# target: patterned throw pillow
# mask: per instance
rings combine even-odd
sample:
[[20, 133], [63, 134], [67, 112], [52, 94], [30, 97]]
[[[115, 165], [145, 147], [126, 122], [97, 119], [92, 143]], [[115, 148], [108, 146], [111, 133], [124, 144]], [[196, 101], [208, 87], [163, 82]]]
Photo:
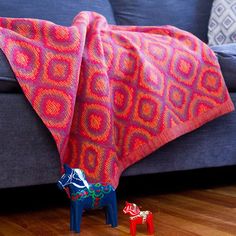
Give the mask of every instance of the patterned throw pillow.
[[236, 0], [214, 0], [212, 7], [211, 14], [208, 27], [208, 44], [212, 46], [213, 45], [218, 45], [236, 42]]

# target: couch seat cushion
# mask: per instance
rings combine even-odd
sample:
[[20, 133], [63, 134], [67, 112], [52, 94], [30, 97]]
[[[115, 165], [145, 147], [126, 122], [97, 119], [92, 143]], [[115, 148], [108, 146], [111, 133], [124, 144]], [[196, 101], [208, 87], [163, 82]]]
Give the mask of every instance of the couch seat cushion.
[[21, 91], [20, 87], [9, 64], [9, 63], [4, 54], [0, 49], [0, 69], [1, 67], [0, 74], [0, 93], [17, 93]]
[[228, 44], [213, 46], [211, 47], [217, 55], [224, 78], [229, 91], [234, 92], [236, 92], [236, 43], [231, 43], [233, 44]]
[[0, 77], [0, 93], [20, 93], [21, 91], [21, 89], [17, 81], [15, 80], [17, 79], [6, 77]]

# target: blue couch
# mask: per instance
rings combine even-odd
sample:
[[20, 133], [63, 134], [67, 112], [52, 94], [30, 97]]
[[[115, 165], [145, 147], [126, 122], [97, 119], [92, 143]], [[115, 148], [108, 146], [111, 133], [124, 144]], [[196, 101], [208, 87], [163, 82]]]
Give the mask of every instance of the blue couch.
[[[0, 52], [0, 137], [1, 141], [0, 150], [0, 188], [55, 183], [60, 176], [60, 169], [59, 156], [54, 142], [50, 134], [24, 97], [10, 66], [3, 53]], [[34, 0], [12, 0], [10, 1], [0, 1], [0, 16], [13, 17], [26, 17], [44, 19], [63, 25], [70, 25], [74, 16], [80, 11], [86, 10], [95, 11], [104, 15], [110, 24], [131, 25], [173, 25], [193, 33], [203, 41], [207, 43], [207, 36], [208, 22], [212, 4], [212, 0], [112, 0], [47, 0], [42, 1]], [[236, 164], [236, 113], [232, 112], [209, 123], [196, 130], [169, 143], [126, 170], [122, 175], [135, 175], [214, 167], [225, 166], [231, 166]], [[236, 44], [225, 45], [213, 47], [218, 57], [224, 77], [234, 103], [236, 104]]]

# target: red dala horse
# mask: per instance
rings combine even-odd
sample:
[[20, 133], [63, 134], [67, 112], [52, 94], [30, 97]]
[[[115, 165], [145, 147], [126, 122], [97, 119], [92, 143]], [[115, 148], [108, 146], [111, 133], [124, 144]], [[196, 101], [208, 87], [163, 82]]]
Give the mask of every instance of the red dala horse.
[[136, 204], [127, 202], [123, 210], [123, 211], [126, 215], [128, 213], [130, 216], [130, 234], [133, 236], [137, 235], [136, 234], [136, 225], [141, 224], [147, 224], [147, 230], [149, 235], [155, 234], [154, 233], [153, 214], [149, 211], [140, 211], [139, 207]]

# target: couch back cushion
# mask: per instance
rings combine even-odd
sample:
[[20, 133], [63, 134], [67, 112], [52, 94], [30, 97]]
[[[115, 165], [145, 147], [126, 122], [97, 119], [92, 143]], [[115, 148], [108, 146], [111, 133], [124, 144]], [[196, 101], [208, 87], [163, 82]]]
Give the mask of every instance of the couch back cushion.
[[173, 25], [180, 28], [191, 32], [205, 42], [207, 42], [208, 23], [210, 15], [212, 4], [212, 0], [110, 0], [111, 4], [112, 4], [117, 24], [126, 25], [168, 25]]
[[57, 24], [68, 26], [71, 25], [73, 18], [81, 11], [94, 11], [99, 13], [103, 15], [107, 18], [108, 22], [114, 24], [115, 21], [112, 9], [109, 0], [19, 0], [9, 0], [5, 1], [0, 1], [0, 16], [3, 17], [29, 18], [45, 19], [53, 22]]

